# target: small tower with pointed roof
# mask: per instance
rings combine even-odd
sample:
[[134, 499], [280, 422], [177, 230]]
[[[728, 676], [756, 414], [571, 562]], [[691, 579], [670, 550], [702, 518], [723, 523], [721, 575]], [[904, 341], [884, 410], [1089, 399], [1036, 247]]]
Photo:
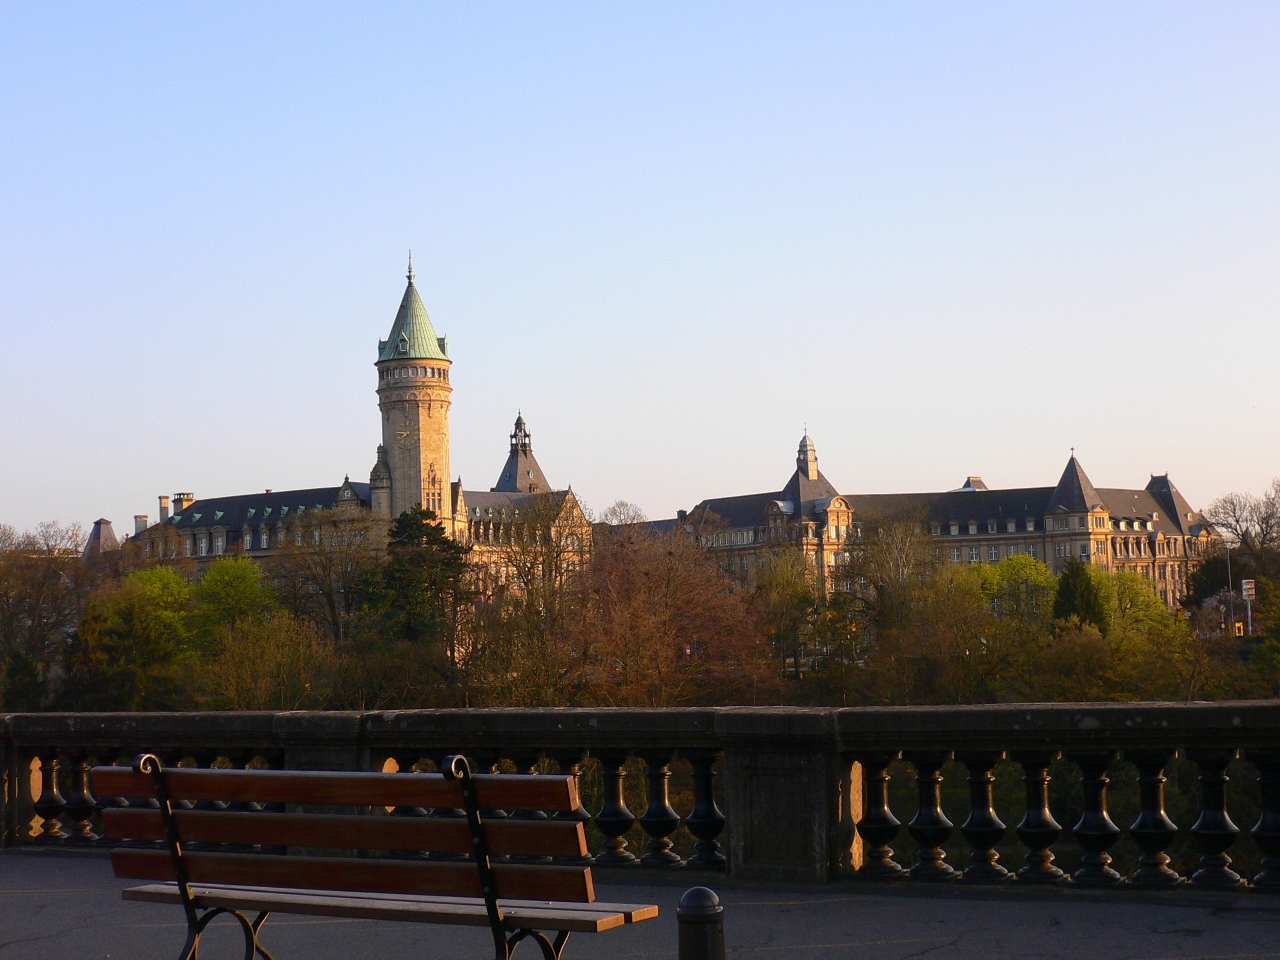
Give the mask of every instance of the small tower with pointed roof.
[[552, 490], [532, 452], [531, 437], [522, 415], [518, 413], [510, 439], [510, 448], [509, 455], [498, 481], [489, 492], [532, 493], [545, 493]]
[[383, 439], [378, 461], [371, 474], [371, 489], [376, 482], [381, 491], [374, 509], [392, 518], [420, 505], [440, 516], [448, 533], [454, 533], [452, 498], [450, 494], [450, 453], [449, 412], [451, 404], [450, 363], [447, 352], [447, 340], [436, 333], [417, 290], [410, 256], [406, 288], [388, 338], [379, 342], [376, 364]]

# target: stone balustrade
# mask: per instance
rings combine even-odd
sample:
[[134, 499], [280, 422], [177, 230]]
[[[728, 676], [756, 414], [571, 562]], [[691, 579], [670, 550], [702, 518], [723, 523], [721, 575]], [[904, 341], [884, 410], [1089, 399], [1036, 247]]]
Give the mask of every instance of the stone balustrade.
[[[101, 846], [95, 816], [106, 805], [143, 802], [94, 794], [90, 765], [125, 761], [144, 749], [171, 763], [339, 770], [430, 769], [447, 754], [463, 750], [482, 769], [567, 772], [580, 778], [585, 803], [576, 815], [588, 825], [597, 867], [622, 870], [726, 870], [731, 878], [764, 881], [1050, 884], [1066, 887], [1180, 887], [1280, 889], [1280, 700], [1218, 703], [1047, 704], [909, 708], [526, 709], [130, 714], [19, 714], [0, 718], [0, 755], [4, 772], [4, 845]], [[1170, 770], [1177, 780], [1181, 824], [1171, 819], [1165, 795]], [[1256, 863], [1243, 877], [1233, 867], [1232, 852], [1244, 845]], [[392, 816], [457, 816], [455, 810], [394, 809]], [[1177, 872], [1171, 849], [1191, 868]], [[1125, 849], [1128, 865], [1111, 857]]]

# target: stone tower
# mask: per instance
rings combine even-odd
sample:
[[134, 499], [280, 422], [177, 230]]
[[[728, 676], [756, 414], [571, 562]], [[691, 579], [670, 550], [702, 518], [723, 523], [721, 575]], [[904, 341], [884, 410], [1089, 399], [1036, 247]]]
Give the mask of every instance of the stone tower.
[[440, 517], [446, 531], [452, 534], [454, 529], [450, 476], [449, 414], [451, 390], [446, 338], [437, 336], [416, 288], [410, 258], [406, 288], [388, 339], [379, 343], [377, 364], [379, 405], [382, 419], [382, 446], [370, 479], [373, 509], [392, 519], [420, 504]]

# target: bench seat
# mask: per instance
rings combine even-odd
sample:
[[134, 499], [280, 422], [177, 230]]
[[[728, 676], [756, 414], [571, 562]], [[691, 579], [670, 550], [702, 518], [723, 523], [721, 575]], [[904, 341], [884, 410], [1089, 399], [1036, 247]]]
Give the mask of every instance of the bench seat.
[[[190, 890], [196, 907], [365, 919], [478, 926], [490, 925], [484, 898], [474, 898], [397, 894], [316, 892], [290, 888], [191, 883]], [[499, 899], [504, 923], [510, 931], [533, 927], [546, 930], [597, 933], [658, 916], [657, 905], [609, 903], [600, 902], [568, 904], [543, 901]], [[182, 903], [177, 883], [157, 883], [124, 889], [123, 900], [176, 904]]]

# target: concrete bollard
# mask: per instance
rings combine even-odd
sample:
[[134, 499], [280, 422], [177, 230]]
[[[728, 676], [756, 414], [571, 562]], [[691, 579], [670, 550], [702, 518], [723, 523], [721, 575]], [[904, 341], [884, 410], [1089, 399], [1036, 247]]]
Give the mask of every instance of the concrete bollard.
[[723, 924], [723, 909], [715, 892], [705, 887], [700, 886], [686, 890], [677, 906], [678, 940], [678, 960], [725, 960], [725, 948]]

